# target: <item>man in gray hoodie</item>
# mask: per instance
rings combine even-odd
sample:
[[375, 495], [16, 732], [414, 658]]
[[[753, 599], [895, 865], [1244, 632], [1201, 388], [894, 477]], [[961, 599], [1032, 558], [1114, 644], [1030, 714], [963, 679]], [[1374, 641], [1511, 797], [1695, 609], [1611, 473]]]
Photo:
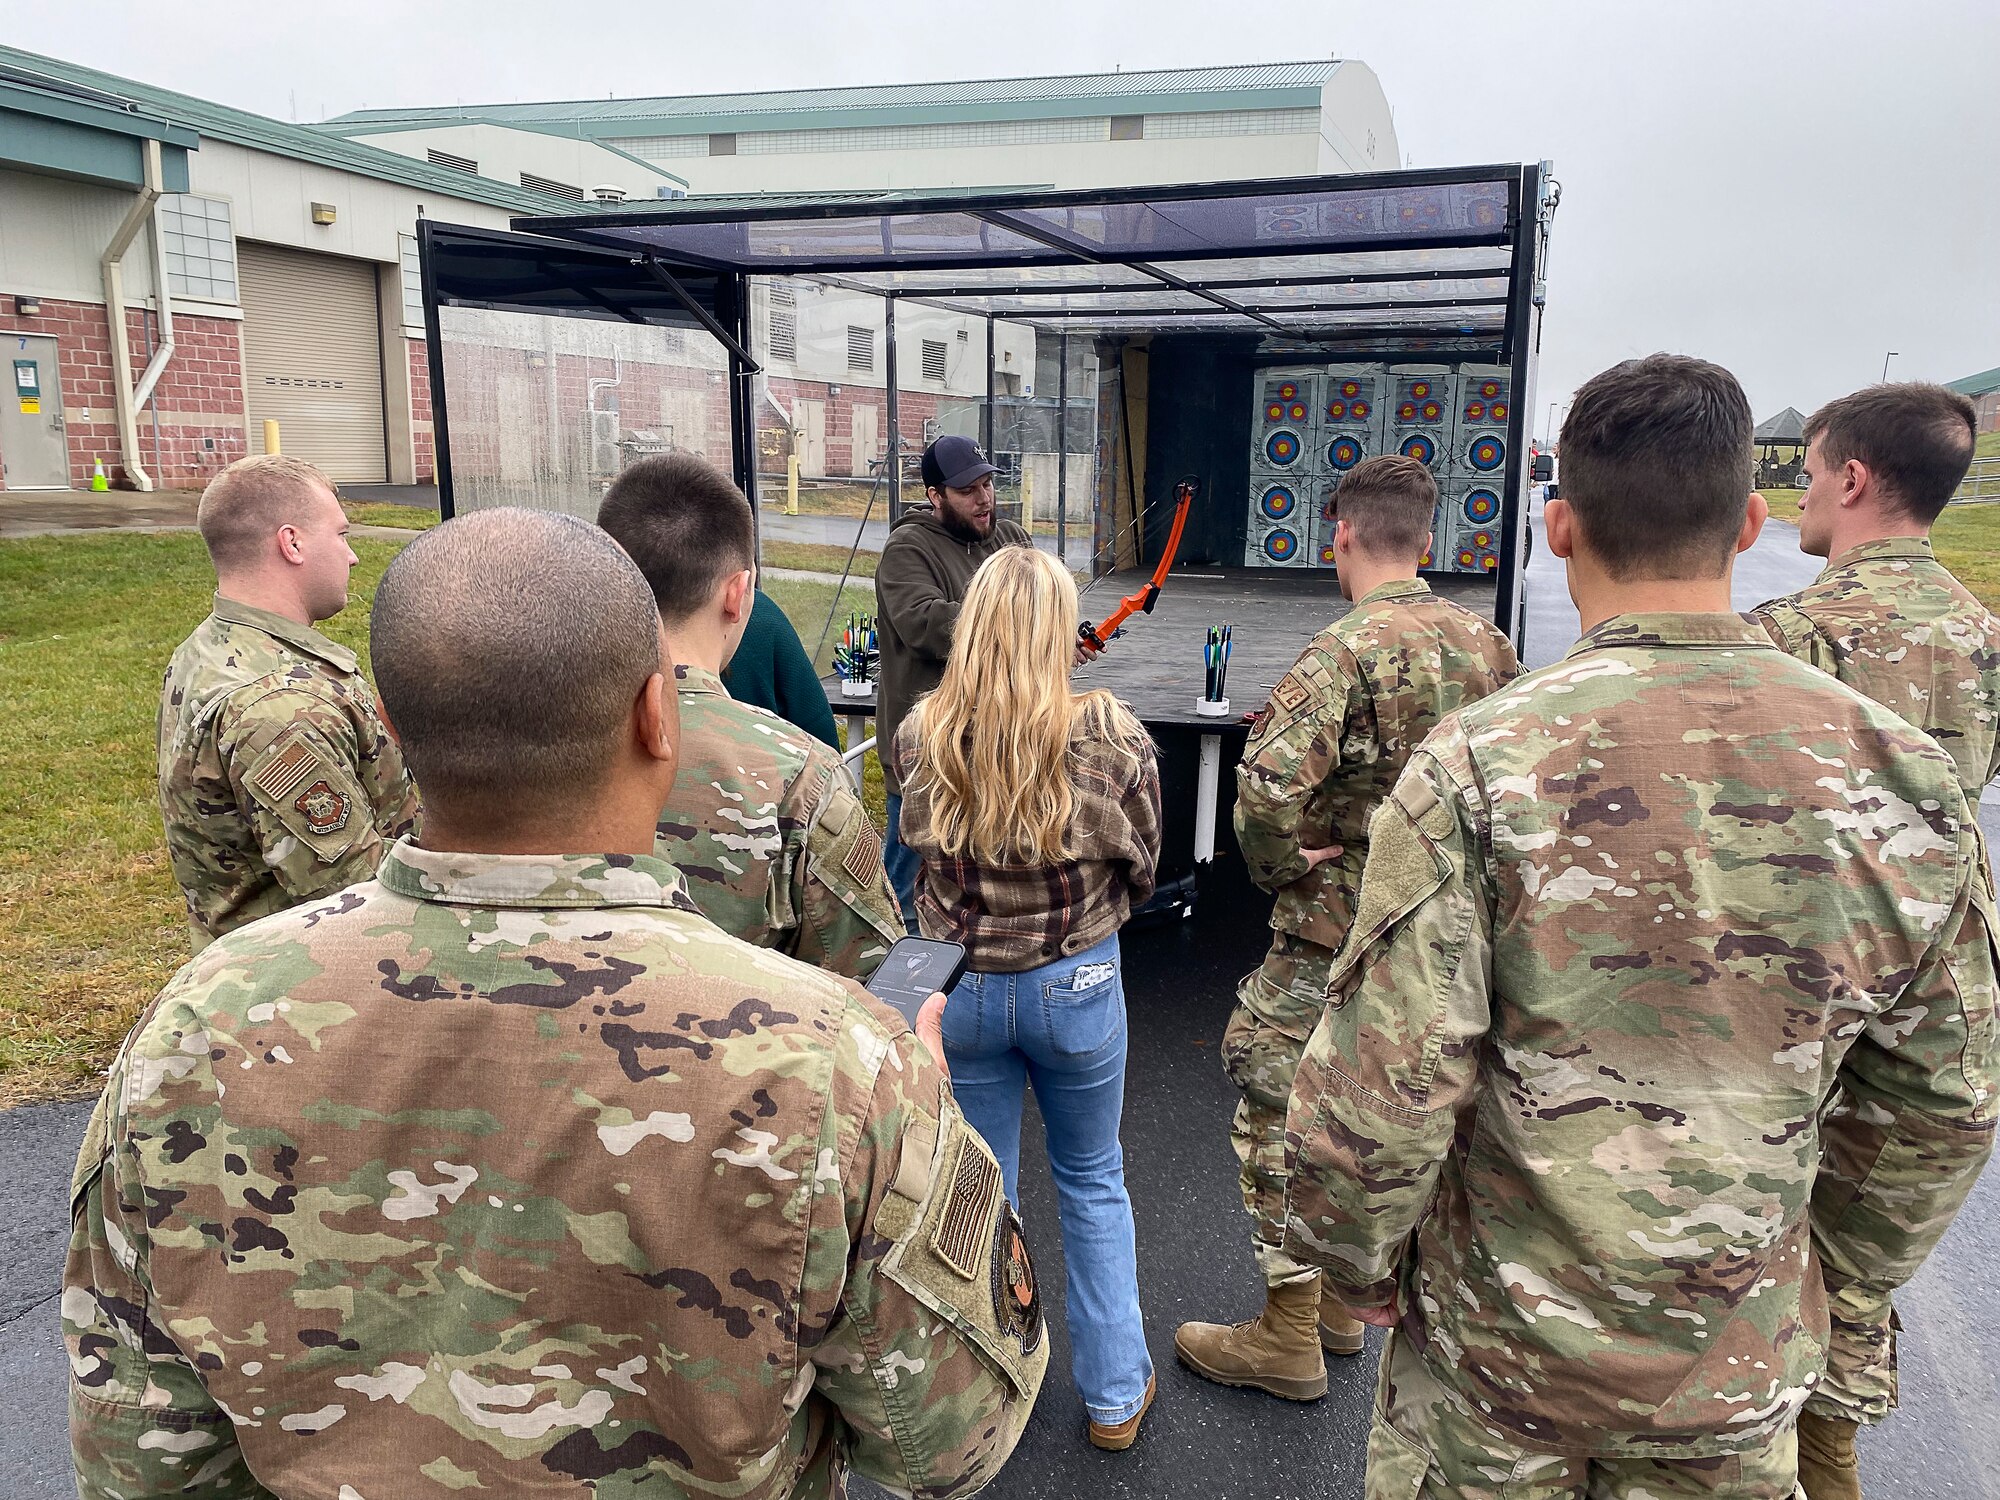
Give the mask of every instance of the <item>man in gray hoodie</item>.
[[1032, 545], [1030, 536], [1018, 523], [996, 517], [993, 477], [997, 470], [969, 437], [943, 436], [923, 452], [922, 473], [930, 506], [913, 508], [897, 519], [879, 560], [876, 575], [880, 664], [875, 727], [887, 794], [887, 832], [883, 860], [906, 919], [914, 931], [917, 856], [898, 839], [902, 796], [891, 752], [897, 729], [913, 703], [940, 682], [960, 606], [972, 576], [987, 558], [1004, 547]]

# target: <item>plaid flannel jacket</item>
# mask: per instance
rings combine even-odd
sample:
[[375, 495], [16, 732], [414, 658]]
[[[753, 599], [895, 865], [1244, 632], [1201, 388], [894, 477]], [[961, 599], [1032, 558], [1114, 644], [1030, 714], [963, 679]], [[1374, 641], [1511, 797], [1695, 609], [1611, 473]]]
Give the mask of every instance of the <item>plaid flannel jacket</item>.
[[931, 817], [929, 787], [916, 751], [922, 704], [899, 727], [895, 749], [903, 789], [899, 836], [924, 862], [916, 900], [923, 935], [965, 944], [971, 970], [984, 973], [1023, 972], [1085, 950], [1117, 930], [1153, 892], [1160, 844], [1160, 787], [1154, 748], [1146, 737], [1133, 746], [1079, 736], [1071, 742], [1069, 765], [1076, 801], [1070, 832], [1071, 857], [1060, 864], [983, 864], [941, 851]]

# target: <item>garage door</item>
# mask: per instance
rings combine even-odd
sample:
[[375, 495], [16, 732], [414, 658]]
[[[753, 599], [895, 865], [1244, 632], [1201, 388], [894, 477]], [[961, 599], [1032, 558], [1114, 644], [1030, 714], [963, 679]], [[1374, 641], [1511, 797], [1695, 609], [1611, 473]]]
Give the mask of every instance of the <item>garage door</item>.
[[252, 451], [261, 448], [263, 420], [279, 421], [281, 450], [318, 466], [337, 482], [381, 483], [386, 479], [386, 449], [376, 272], [372, 264], [239, 241], [238, 250]]

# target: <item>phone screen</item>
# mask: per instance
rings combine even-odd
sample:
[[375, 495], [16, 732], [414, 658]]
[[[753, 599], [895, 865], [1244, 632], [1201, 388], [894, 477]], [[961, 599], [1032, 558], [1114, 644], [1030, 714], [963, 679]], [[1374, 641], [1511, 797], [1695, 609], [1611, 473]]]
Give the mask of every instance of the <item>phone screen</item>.
[[865, 988], [894, 1008], [912, 1025], [924, 1001], [935, 991], [949, 992], [966, 971], [966, 952], [962, 944], [914, 937], [898, 938]]

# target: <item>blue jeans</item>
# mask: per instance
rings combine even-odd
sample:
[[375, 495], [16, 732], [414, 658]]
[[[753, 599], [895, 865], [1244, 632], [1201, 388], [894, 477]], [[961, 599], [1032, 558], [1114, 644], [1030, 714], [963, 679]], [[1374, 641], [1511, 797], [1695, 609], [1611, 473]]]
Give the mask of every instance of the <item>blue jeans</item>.
[[951, 994], [942, 1026], [954, 1093], [968, 1121], [984, 1136], [1001, 1164], [1007, 1196], [1018, 1205], [1018, 1170], [1025, 1087], [1031, 1083], [1046, 1130], [1046, 1143], [1059, 1200], [1074, 1381], [1093, 1420], [1112, 1425], [1139, 1412], [1153, 1368], [1146, 1346], [1138, 1295], [1134, 1219], [1124, 1179], [1119, 1135], [1127, 1046], [1127, 1028], [1118, 939], [1114, 933], [1086, 951], [1023, 973], [967, 974]]
[[905, 923], [911, 933], [915, 935], [917, 921], [915, 888], [921, 864], [918, 854], [900, 840], [899, 833], [902, 798], [898, 793], [888, 793], [886, 799], [886, 831], [883, 850], [884, 867], [901, 909]]

